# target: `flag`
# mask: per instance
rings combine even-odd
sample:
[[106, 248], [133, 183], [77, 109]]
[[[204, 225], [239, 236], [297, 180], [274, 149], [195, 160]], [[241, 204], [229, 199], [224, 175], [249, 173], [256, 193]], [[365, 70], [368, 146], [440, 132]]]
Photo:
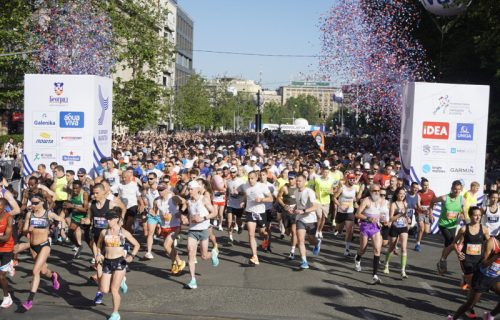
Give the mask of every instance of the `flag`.
[[318, 145], [321, 151], [324, 152], [325, 148], [324, 143], [324, 133], [319, 130], [316, 130], [312, 132], [312, 135], [314, 139]]

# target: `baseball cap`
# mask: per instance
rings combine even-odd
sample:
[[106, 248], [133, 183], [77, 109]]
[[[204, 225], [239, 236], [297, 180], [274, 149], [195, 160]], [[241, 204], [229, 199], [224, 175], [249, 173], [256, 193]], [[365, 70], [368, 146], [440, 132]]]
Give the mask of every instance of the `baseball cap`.
[[369, 162], [365, 162], [364, 165], [363, 164], [365, 170], [369, 170], [370, 168], [370, 163]]
[[250, 161], [257, 161], [257, 157], [253, 155], [251, 156], [250, 157]]
[[235, 166], [231, 166], [230, 168], [230, 172], [235, 173], [238, 171], [236, 167]]
[[236, 145], [241, 145], [241, 142], [240, 141], [236, 141], [235, 144]]
[[351, 173], [347, 174], [346, 178], [349, 179], [355, 179], [356, 178], [355, 174]]
[[201, 188], [200, 184], [196, 181], [191, 181], [190, 183], [189, 181], [188, 188], [194, 189], [195, 188]]
[[77, 172], [77, 174], [86, 174], [87, 173], [85, 168], [79, 168]]
[[324, 160], [323, 163], [322, 167], [330, 169], [328, 168], [330, 168], [330, 164], [329, 160]]
[[181, 169], [179, 172], [179, 174], [188, 174], [188, 170], [186, 169]]
[[297, 173], [294, 171], [290, 171], [288, 174], [288, 178], [291, 179], [295, 179], [297, 177]]

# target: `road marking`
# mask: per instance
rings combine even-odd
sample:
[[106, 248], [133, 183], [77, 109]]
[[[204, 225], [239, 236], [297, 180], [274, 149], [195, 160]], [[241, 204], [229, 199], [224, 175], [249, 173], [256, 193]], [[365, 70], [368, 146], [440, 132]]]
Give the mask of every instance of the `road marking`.
[[350, 290], [347, 289], [338, 285], [333, 285], [334, 289], [338, 291], [344, 296], [348, 298], [353, 298], [353, 295]]
[[420, 286], [424, 289], [432, 296], [437, 296], [437, 292], [431, 285], [426, 282], [419, 282]]

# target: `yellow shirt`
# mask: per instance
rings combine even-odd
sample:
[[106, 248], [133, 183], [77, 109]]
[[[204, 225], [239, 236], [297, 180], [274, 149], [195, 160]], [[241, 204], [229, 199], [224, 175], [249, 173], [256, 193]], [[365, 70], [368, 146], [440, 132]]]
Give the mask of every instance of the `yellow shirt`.
[[477, 192], [474, 196], [470, 191], [468, 191], [464, 193], [463, 197], [465, 201], [465, 219], [468, 220], [470, 219], [468, 212], [470, 207], [473, 206], [477, 205], [478, 200], [477, 197]]

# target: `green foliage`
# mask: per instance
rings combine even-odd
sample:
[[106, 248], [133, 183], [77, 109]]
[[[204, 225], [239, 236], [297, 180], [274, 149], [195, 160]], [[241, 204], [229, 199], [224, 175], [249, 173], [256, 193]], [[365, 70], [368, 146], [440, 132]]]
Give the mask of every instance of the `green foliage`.
[[205, 80], [200, 76], [196, 74], [190, 77], [187, 83], [178, 90], [175, 100], [174, 107], [174, 111], [176, 124], [183, 128], [188, 128], [201, 127], [207, 129], [213, 125], [214, 117], [213, 109], [210, 104], [210, 96], [209, 91], [206, 89]]
[[14, 144], [16, 144], [20, 142], [23, 142], [24, 138], [25, 137], [21, 134], [13, 134], [11, 135], [1, 135], [0, 138], [0, 147], [7, 143], [10, 138], [13, 138], [14, 142]]
[[[0, 19], [0, 53], [7, 53], [23, 51], [27, 50], [26, 38], [25, 37], [24, 27], [31, 16], [32, 10], [27, 1], [23, 0], [11, 0], [7, 1], [2, 1]], [[24, 74], [28, 72], [29, 68], [27, 57], [19, 54], [15, 56], [8, 56], [0, 57], [0, 108], [19, 108], [23, 106], [23, 80]]]
[[268, 123], [281, 124], [287, 122], [282, 119], [286, 117], [285, 109], [279, 104], [274, 102], [270, 102], [272, 103], [266, 103], [264, 107], [263, 116], [263, 121], [264, 123]]
[[310, 124], [314, 124], [318, 123], [319, 119], [320, 106], [319, 102], [316, 97], [308, 95], [300, 95], [297, 97], [293, 97], [287, 100], [285, 107], [285, 111], [288, 116], [294, 115], [294, 118], [303, 118], [307, 120]]

